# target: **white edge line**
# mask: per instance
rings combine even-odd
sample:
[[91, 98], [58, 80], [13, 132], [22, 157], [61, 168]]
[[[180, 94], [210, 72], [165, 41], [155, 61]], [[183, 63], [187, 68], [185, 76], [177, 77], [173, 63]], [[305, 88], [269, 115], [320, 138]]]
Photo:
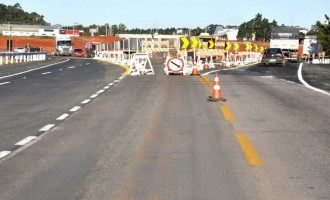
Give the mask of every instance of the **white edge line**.
[[81, 107], [80, 106], [77, 106], [73, 107], [70, 111], [70, 112], [74, 112], [78, 111]]
[[92, 99], [88, 99], [84, 100], [83, 102], [80, 103], [85, 104], [86, 104], [90, 102], [91, 100]]
[[55, 126], [55, 124], [50, 124], [46, 125], [40, 129], [38, 130], [41, 132], [46, 132]]
[[303, 63], [300, 63], [298, 71], [298, 77], [300, 82], [306, 87], [317, 92], [330, 96], [330, 93], [326, 91], [319, 89], [309, 85], [307, 82], [305, 82], [302, 76], [302, 71]]
[[55, 63], [41, 67], [29, 70], [14, 74], [6, 76], [0, 77], [0, 79], [2, 79], [15, 76], [23, 74], [37, 70], [45, 68], [51, 66], [58, 64], [59, 64], [69, 61], [69, 59], [67, 59], [67, 60], [56, 63]]
[[0, 83], [0, 85], [3, 85], [11, 83], [12, 82], [2, 82], [4, 83]]
[[15, 145], [20, 146], [22, 146], [28, 143], [38, 137], [34, 136], [29, 136], [24, 139], [16, 143]]
[[93, 99], [97, 97], [98, 95], [99, 94], [95, 94], [89, 97], [92, 98], [93, 98]]
[[1, 151], [0, 154], [0, 159], [1, 159], [10, 154], [12, 152], [10, 151]]
[[69, 115], [70, 114], [65, 113], [63, 114], [55, 120], [59, 120], [58, 121], [66, 119]]

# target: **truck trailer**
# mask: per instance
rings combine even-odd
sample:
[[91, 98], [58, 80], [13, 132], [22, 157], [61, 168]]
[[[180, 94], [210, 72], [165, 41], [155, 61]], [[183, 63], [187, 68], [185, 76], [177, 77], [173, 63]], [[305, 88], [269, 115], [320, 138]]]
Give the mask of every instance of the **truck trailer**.
[[299, 56], [298, 52], [299, 46], [299, 29], [294, 27], [281, 26], [279, 27], [275, 27], [273, 28], [271, 33], [270, 48], [281, 48], [284, 54], [286, 60], [298, 62], [299, 60]]

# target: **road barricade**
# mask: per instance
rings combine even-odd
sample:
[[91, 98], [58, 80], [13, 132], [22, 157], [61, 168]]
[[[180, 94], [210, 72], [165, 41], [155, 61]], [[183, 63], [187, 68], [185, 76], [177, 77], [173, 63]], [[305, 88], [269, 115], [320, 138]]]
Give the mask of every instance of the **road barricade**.
[[46, 60], [46, 53], [42, 52], [37, 52], [39, 53], [0, 53], [0, 65], [8, 64], [21, 63], [26, 62], [39, 61]]

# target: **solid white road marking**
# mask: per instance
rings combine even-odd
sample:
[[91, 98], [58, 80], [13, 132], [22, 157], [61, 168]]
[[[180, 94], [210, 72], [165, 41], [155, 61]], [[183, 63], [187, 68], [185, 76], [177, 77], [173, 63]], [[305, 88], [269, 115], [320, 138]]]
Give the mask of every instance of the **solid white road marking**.
[[98, 95], [99, 94], [95, 94], [89, 97], [92, 98], [93, 98], [93, 99], [97, 97]]
[[52, 73], [53, 72], [46, 72], [44, 73], [41, 74], [44, 75]]
[[95, 93], [100, 94], [106, 91], [104, 90], [99, 90], [99, 91]]
[[0, 154], [0, 159], [6, 156], [12, 152], [10, 151], [1, 151]]
[[15, 144], [15, 145], [20, 146], [22, 146], [30, 142], [36, 138], [36, 136], [29, 136], [24, 139]]
[[0, 83], [0, 85], [3, 85], [11, 83], [9, 82], [2, 82], [4, 83]]
[[45, 68], [51, 66], [58, 64], [59, 64], [69, 61], [69, 59], [66, 60], [61, 62], [60, 62], [52, 64], [37, 68], [29, 70], [14, 74], [6, 76], [0, 77], [0, 79], [2, 79], [15, 76], [18, 75], [24, 74], [29, 72]]
[[46, 125], [40, 129], [38, 130], [41, 132], [46, 132], [55, 126], [55, 124], [50, 124]]
[[77, 106], [73, 107], [70, 111], [70, 112], [74, 112], [78, 111], [81, 107], [80, 106]]
[[67, 118], [69, 115], [70, 114], [65, 113], [64, 114], [57, 118], [56, 120], [59, 120], [57, 121], [62, 120], [63, 120]]
[[317, 92], [319, 92], [326, 95], [330, 96], [330, 93], [326, 91], [319, 89], [309, 85], [307, 82], [305, 82], [302, 76], [302, 68], [303, 64], [302, 62], [299, 66], [298, 73], [298, 77], [300, 82], [308, 88], [313, 90]]
[[86, 104], [90, 102], [92, 100], [89, 99], [84, 100], [83, 102], [80, 103], [85, 104]]

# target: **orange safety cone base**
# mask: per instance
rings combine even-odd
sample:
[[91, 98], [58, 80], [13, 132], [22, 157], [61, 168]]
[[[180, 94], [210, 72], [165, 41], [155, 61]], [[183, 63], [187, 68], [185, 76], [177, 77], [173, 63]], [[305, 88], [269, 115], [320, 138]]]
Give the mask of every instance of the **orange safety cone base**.
[[224, 98], [214, 98], [210, 96], [209, 95], [208, 101], [213, 102], [226, 102], [226, 99]]

